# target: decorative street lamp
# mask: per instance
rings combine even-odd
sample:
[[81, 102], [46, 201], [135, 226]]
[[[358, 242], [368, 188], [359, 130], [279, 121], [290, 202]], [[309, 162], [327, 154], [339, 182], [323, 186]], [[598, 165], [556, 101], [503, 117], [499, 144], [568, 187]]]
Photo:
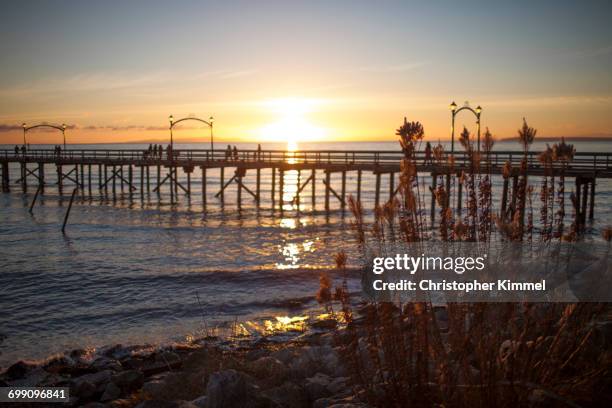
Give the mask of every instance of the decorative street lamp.
[[467, 110], [471, 112], [475, 115], [476, 119], [477, 131], [477, 150], [480, 151], [480, 144], [481, 122], [480, 120], [482, 109], [480, 105], [475, 108], [477, 109], [472, 109], [467, 101], [465, 103], [463, 107], [457, 109], [457, 104], [453, 101], [450, 105], [451, 115], [452, 113], [451, 136], [451, 153], [454, 153], [454, 144], [455, 122], [455, 118], [457, 114], [463, 110]]
[[208, 121], [195, 117], [186, 117], [175, 121], [172, 115], [169, 116], [170, 126], [170, 130], [171, 146], [173, 146], [173, 127], [179, 123], [184, 121], [191, 120], [197, 121], [206, 124], [210, 129], [210, 137], [211, 151], [214, 156], [213, 133], [213, 128], [214, 120], [213, 116], [210, 116]]
[[169, 117], [170, 127], [169, 126], [170, 132], [170, 140], [171, 150], [173, 150], [173, 127], [174, 123], [173, 121], [174, 119], [172, 113]]
[[27, 127], [26, 123], [22, 123], [23, 133], [23, 140], [24, 146], [27, 146], [26, 141], [26, 132], [32, 129], [44, 127], [58, 130], [62, 132], [63, 139], [63, 143], [64, 151], [66, 148], [66, 137], [65, 132], [67, 128], [67, 125], [63, 123], [61, 126], [51, 125], [47, 123], [44, 123], [36, 125], [31, 126]]
[[61, 126], [62, 127], [63, 141], [64, 151], [66, 148], [66, 140], [65, 131], [67, 127], [66, 124], [63, 123]]

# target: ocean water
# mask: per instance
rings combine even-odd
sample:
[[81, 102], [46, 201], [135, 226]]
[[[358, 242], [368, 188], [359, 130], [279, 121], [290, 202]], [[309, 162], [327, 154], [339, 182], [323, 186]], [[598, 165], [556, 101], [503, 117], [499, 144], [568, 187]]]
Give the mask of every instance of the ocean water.
[[[60, 230], [72, 189], [66, 185], [63, 196], [58, 194], [53, 167], [47, 166], [46, 176], [48, 185], [30, 215], [28, 209], [36, 189], [32, 187], [24, 194], [16, 183], [11, 192], [0, 194], [0, 368], [20, 359], [38, 359], [73, 348], [94, 347], [115, 343], [162, 343], [204, 333], [204, 328], [227, 328], [237, 321], [243, 322], [242, 328], [252, 333], [274, 328], [282, 319], [309, 315], [320, 311], [315, 299], [320, 271], [334, 267], [334, 254], [341, 250], [347, 251], [350, 266], [359, 266], [360, 260], [350, 223], [353, 216], [341, 210], [338, 201], [331, 197], [332, 212], [324, 213], [323, 173], [317, 174], [317, 198], [315, 212], [311, 209], [310, 185], [303, 190], [300, 205], [286, 204], [283, 212], [271, 209], [269, 169], [262, 172], [262, 208], [244, 191], [242, 211], [236, 209], [236, 186], [228, 187], [223, 204], [214, 196], [220, 187], [218, 170], [208, 170], [207, 210], [203, 211], [199, 169], [192, 176], [192, 197], [180, 193], [177, 203], [172, 204], [166, 187], [161, 193], [129, 194], [127, 187], [115, 196], [101, 196], [96, 188], [79, 196], [72, 210], [66, 236]], [[595, 222], [589, 225], [589, 234], [596, 238], [602, 228], [612, 223], [612, 181], [599, 179], [597, 186]], [[359, 150], [398, 150], [397, 143], [333, 143], [300, 145], [302, 149]], [[363, 173], [362, 199], [370, 219], [374, 201], [374, 175]], [[284, 200], [289, 202], [297, 190], [298, 174], [291, 170], [285, 174]], [[612, 151], [612, 143], [575, 143], [577, 151]], [[124, 148], [145, 149], [145, 145], [115, 145], [73, 146], [68, 148]], [[347, 175], [347, 193], [356, 193], [356, 174]], [[352, 271], [348, 281], [351, 291], [359, 291], [359, 277]], [[496, 144], [498, 150], [519, 150], [517, 142]], [[254, 186], [255, 174], [245, 176], [244, 184]], [[336, 173], [332, 178], [332, 187], [338, 191], [340, 179]], [[179, 145], [175, 148], [208, 148], [204, 145]], [[256, 148], [255, 144], [238, 144], [239, 149]], [[10, 169], [13, 183], [18, 172], [16, 166]], [[383, 176], [383, 190], [388, 191], [388, 176]], [[495, 178], [494, 189], [499, 191], [501, 180]], [[139, 185], [139, 171], [134, 171], [135, 185]], [[263, 148], [280, 148], [284, 146], [262, 144]], [[342, 277], [333, 272], [332, 277], [337, 283]], [[567, 183], [567, 195], [572, 191], [572, 183]], [[300, 175], [302, 184], [310, 172]], [[539, 150], [544, 146], [535, 144], [531, 150]], [[184, 182], [186, 175], [179, 171], [179, 176]], [[423, 208], [429, 208], [426, 196]], [[537, 177], [529, 180], [537, 185]]]

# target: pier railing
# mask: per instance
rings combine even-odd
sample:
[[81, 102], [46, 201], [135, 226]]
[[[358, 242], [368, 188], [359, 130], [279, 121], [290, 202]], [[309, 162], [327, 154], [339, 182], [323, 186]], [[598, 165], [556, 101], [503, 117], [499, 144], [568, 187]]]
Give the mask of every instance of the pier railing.
[[[98, 161], [123, 160], [138, 163], [150, 163], [174, 161], [183, 162], [191, 162], [195, 165], [202, 165], [213, 162], [242, 163], [287, 163], [294, 164], [301, 163], [347, 165], [398, 165], [403, 157], [402, 151], [380, 151], [358, 150], [352, 151], [330, 150], [308, 150], [298, 151], [276, 150], [242, 150], [234, 151], [202, 149], [175, 149], [171, 158], [165, 151], [160, 154], [154, 154], [146, 150], [122, 149], [66, 149], [58, 153], [51, 149], [30, 149], [25, 152], [8, 149], [0, 149], [0, 159], [7, 161], [43, 161], [47, 162], [62, 161]], [[568, 166], [577, 170], [612, 171], [612, 152], [578, 152]], [[487, 154], [481, 153], [481, 164], [487, 161], [490, 166], [496, 168], [502, 167], [508, 162], [515, 167], [519, 166], [524, 156], [522, 151], [494, 151]], [[459, 168], [469, 166], [470, 162], [468, 154], [464, 152], [456, 152], [452, 154], [455, 167]], [[539, 152], [527, 152], [528, 168], [540, 168]], [[425, 165], [433, 163], [433, 158], [426, 158], [425, 152], [417, 152], [415, 156], [418, 165]], [[553, 167], [561, 166], [553, 162]]]

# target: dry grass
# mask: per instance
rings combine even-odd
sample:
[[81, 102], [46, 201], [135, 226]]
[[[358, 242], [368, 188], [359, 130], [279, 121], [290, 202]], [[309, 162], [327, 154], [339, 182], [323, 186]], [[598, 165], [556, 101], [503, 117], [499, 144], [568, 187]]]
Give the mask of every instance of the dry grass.
[[[384, 302], [367, 304], [357, 313], [351, 305], [345, 281], [331, 296], [330, 282], [322, 280], [323, 303], [340, 302], [343, 321], [347, 322], [346, 330], [337, 332], [336, 340], [353, 382], [355, 393], [373, 406], [397, 407], [414, 406], [464, 407], [567, 406], [603, 406], [612, 404], [610, 372], [611, 356], [608, 338], [598, 324], [610, 319], [610, 307], [605, 304], [448, 303], [442, 308], [426, 302], [399, 304]], [[508, 162], [503, 170], [503, 178], [515, 180], [507, 213], [496, 215], [493, 208], [490, 154], [494, 141], [490, 131], [485, 132], [483, 153], [475, 152], [469, 132], [465, 128], [459, 140], [471, 161], [470, 168], [453, 182], [454, 164], [440, 144], [433, 149], [434, 162], [446, 171], [437, 172], [436, 187], [427, 188], [438, 205], [437, 223], [434, 227], [424, 203], [424, 184], [419, 185], [415, 154], [424, 135], [424, 129], [418, 122], [405, 122], [397, 131], [404, 154], [398, 199], [376, 208], [372, 225], [365, 223], [362, 205], [351, 197], [349, 203], [354, 216], [353, 226], [360, 246], [383, 253], [387, 244], [398, 241], [411, 242], [430, 240], [451, 241], [460, 240], [485, 242], [491, 240], [530, 241], [575, 240], [580, 239], [577, 228], [565, 229], [565, 171], [575, 152], [574, 148], [563, 141], [545, 150], [539, 157], [546, 170], [537, 194], [527, 178], [527, 153], [538, 132], [525, 123], [518, 133], [525, 156], [519, 169], [513, 169]], [[464, 215], [453, 209], [459, 200], [458, 185], [463, 187]], [[539, 226], [534, 223], [534, 200], [540, 199]], [[608, 242], [612, 241], [612, 227], [601, 233]], [[343, 269], [347, 258], [342, 255], [336, 265]], [[487, 170], [481, 174], [479, 166], [485, 165]]]

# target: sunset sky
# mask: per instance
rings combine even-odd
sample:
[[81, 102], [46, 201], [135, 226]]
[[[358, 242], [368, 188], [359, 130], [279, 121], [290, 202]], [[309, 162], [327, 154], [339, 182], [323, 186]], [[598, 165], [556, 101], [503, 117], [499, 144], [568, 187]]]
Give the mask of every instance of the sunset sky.
[[[498, 137], [514, 136], [524, 116], [544, 136], [612, 136], [612, 2], [608, 1], [388, 2], [330, 1], [291, 2], [117, 1], [24, 1], [4, 3], [0, 15], [0, 143], [19, 143], [22, 139], [21, 123], [34, 124], [43, 121], [69, 125], [68, 140], [77, 143], [167, 139], [168, 115], [215, 117], [215, 133], [219, 141], [395, 140], [394, 131], [405, 117], [423, 122], [427, 137], [436, 140], [449, 138], [451, 100], [483, 106], [483, 123]], [[208, 130], [185, 124], [186, 128], [176, 133], [177, 138], [208, 140]], [[59, 135], [41, 132], [30, 135], [30, 143], [58, 143]], [[456, 125], [473, 126], [473, 118], [461, 114]]]

